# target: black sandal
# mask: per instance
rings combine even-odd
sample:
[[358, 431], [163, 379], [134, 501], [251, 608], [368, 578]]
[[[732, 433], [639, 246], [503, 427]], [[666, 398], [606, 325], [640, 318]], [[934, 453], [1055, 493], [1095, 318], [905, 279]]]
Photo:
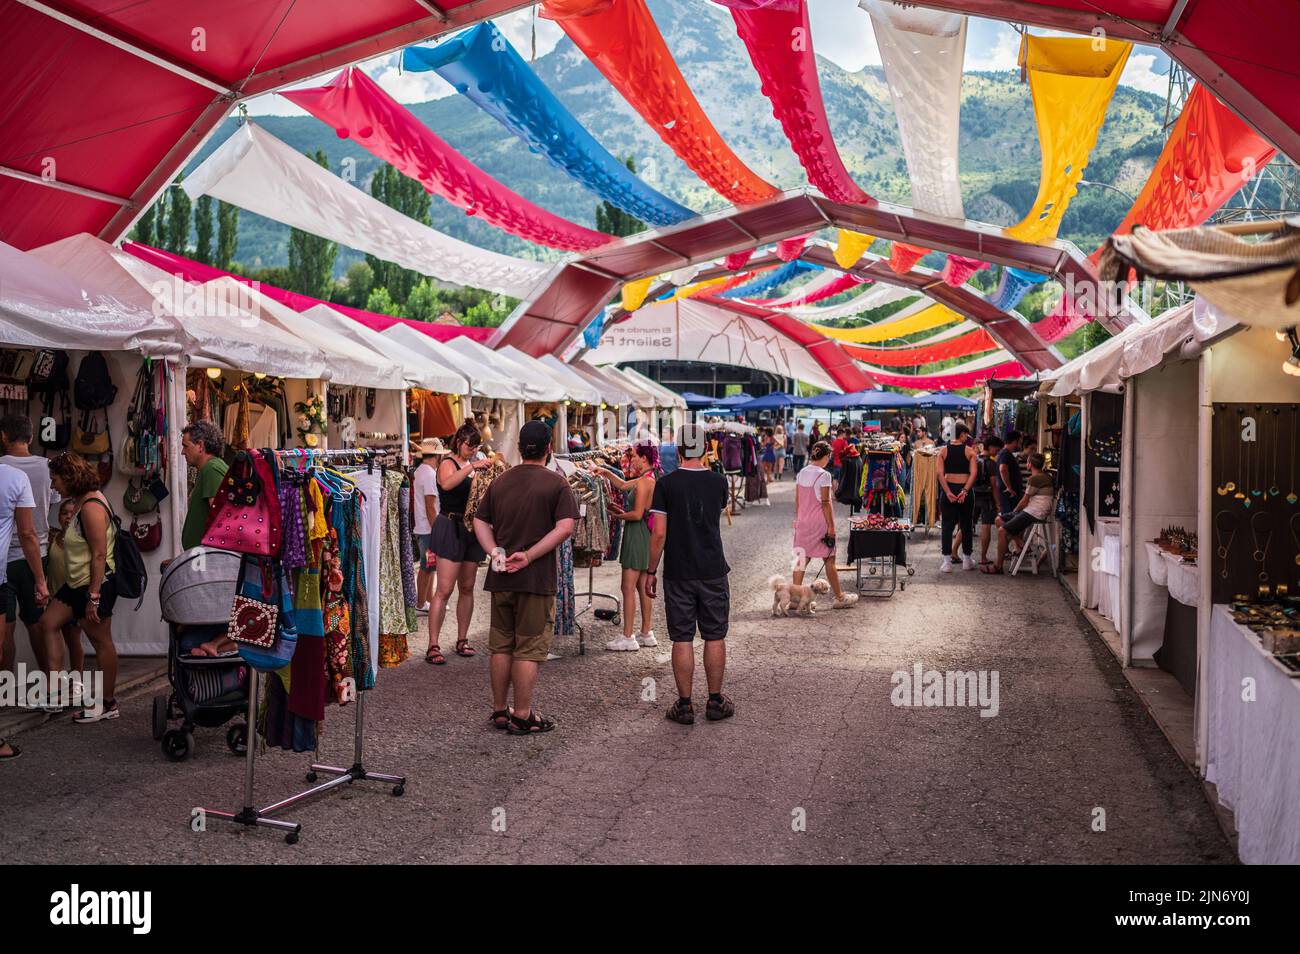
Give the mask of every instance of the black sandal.
[[672, 705], [665, 715], [667, 719], [683, 725], [692, 725], [695, 720], [695, 716], [693, 705], [689, 702], [683, 703], [680, 699]]
[[456, 655], [463, 657], [472, 657], [477, 655], [476, 650], [468, 646], [468, 639], [457, 640], [454, 651]]
[[445, 665], [446, 661], [445, 656], [441, 653], [439, 645], [430, 645], [426, 653], [425, 662], [432, 665]]
[[507, 708], [502, 710], [494, 710], [491, 715], [490, 720], [494, 728], [498, 730], [505, 730], [509, 727], [510, 721], [510, 714]]
[[527, 719], [522, 719], [512, 712], [509, 713], [509, 724], [506, 730], [512, 735], [533, 735], [552, 731], [556, 726], [555, 721], [543, 715], [535, 710], [531, 710]]

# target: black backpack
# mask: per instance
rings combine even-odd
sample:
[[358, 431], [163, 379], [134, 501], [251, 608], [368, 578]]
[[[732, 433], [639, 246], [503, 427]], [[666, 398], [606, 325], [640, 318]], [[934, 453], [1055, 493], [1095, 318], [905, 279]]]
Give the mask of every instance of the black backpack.
[[[117, 595], [127, 599], [138, 599], [136, 610], [142, 605], [144, 595], [147, 589], [148, 575], [142, 555], [130, 530], [124, 530], [119, 518], [110, 506], [97, 498], [92, 497], [86, 502], [95, 502], [105, 507], [110, 519], [115, 527], [114, 568], [113, 574]], [[80, 527], [84, 538], [84, 526]]]
[[112, 382], [108, 364], [102, 352], [94, 351], [88, 353], [81, 361], [73, 386], [73, 395], [76, 406], [83, 410], [94, 410], [106, 408], [112, 405], [118, 389]]

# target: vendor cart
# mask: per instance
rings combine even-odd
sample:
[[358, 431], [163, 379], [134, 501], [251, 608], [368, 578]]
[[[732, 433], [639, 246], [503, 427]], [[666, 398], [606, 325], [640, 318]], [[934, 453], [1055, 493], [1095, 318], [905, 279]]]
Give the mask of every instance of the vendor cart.
[[[908, 577], [914, 574], [914, 568], [907, 565], [907, 528], [881, 530], [865, 529], [850, 529], [847, 559], [855, 566], [855, 588], [860, 595], [887, 598], [892, 596], [896, 590], [905, 589]], [[900, 580], [899, 569], [901, 565], [906, 575]]]

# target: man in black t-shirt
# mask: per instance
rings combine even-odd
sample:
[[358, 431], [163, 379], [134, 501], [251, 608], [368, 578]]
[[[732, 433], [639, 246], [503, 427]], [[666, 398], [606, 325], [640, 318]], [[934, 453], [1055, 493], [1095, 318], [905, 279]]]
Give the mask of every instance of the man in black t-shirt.
[[1017, 454], [1021, 447], [1022, 437], [1019, 431], [1013, 430], [1006, 434], [1004, 446], [997, 456], [998, 472], [998, 480], [994, 490], [995, 499], [999, 513], [1004, 519], [1009, 517], [1012, 510], [1020, 500], [1024, 493], [1024, 483], [1022, 479]]
[[672, 647], [672, 664], [679, 697], [667, 713], [667, 719], [683, 724], [694, 723], [692, 696], [694, 665], [694, 640], [697, 628], [704, 642], [704, 663], [709, 695], [705, 716], [712, 721], [733, 716], [736, 706], [721, 692], [725, 665], [725, 643], [729, 622], [729, 569], [721, 542], [720, 517], [728, 502], [727, 479], [703, 466], [708, 437], [697, 424], [683, 427], [679, 442], [680, 468], [657, 482], [650, 509], [654, 515], [646, 591], [654, 598], [657, 588], [657, 571], [661, 558], [665, 558], [664, 577], [665, 614]]

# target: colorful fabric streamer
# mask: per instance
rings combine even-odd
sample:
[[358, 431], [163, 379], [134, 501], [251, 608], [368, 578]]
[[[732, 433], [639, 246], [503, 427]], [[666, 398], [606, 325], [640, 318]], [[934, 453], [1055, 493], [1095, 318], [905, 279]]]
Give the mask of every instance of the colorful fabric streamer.
[[907, 275], [917, 263], [932, 250], [925, 248], [894, 240], [891, 244], [888, 265], [898, 275]]
[[401, 66], [408, 71], [433, 71], [529, 146], [530, 151], [541, 156], [600, 198], [645, 222], [659, 226], [672, 225], [694, 216], [693, 212], [647, 185], [611, 154], [585, 128], [539, 78], [504, 35], [489, 20], [432, 47], [409, 47], [402, 52]]
[[1048, 276], [1012, 267], [1004, 267], [1000, 279], [999, 284], [991, 299], [995, 307], [1008, 312], [1014, 310], [1032, 288], [1047, 281]]
[[949, 254], [946, 259], [941, 274], [942, 281], [953, 287], [961, 287], [975, 273], [989, 266], [989, 262], [953, 254]]
[[778, 259], [784, 262], [789, 262], [799, 258], [803, 252], [811, 233], [807, 233], [778, 241], [775, 247], [775, 253]]
[[878, 307], [908, 298], [914, 297], [919, 293], [908, 287], [880, 283], [876, 283], [868, 286], [861, 292], [848, 301], [834, 306], [813, 305], [788, 307], [767, 305], [801, 320], [816, 323], [855, 316]]
[[192, 199], [203, 193], [259, 215], [442, 280], [525, 299], [544, 280], [550, 265], [489, 251], [445, 234], [414, 220], [330, 172], [252, 122], [245, 123], [183, 180], [183, 187]]
[[653, 275], [633, 282], [626, 283], [621, 290], [621, 305], [622, 309], [629, 312], [634, 311], [641, 307], [655, 279]]
[[874, 241], [874, 237], [861, 233], [845, 229], [838, 229], [835, 249], [833, 254], [836, 262], [841, 268], [848, 269], [855, 265], [866, 252]]
[[324, 87], [284, 90], [280, 94], [335, 129], [340, 138], [349, 138], [453, 204], [499, 228], [539, 245], [570, 251], [587, 251], [613, 240], [614, 236], [588, 229], [540, 208], [489, 176], [437, 136], [356, 67], [346, 68]]
[[796, 307], [808, 305], [836, 296], [854, 288], [868, 281], [853, 274], [832, 274], [828, 282], [817, 288], [808, 291], [790, 301], [780, 303], [787, 307]]
[[718, 0], [730, 9], [739, 35], [760, 78], [762, 91], [772, 104], [774, 114], [805, 170], [809, 181], [828, 198], [838, 202], [863, 204], [875, 201], [852, 180], [836, 148], [826, 113], [817, 73], [807, 6], [804, 0], [758, 6], [746, 0]]
[[1029, 373], [1023, 365], [1016, 361], [1005, 351], [999, 350], [938, 373], [925, 375], [907, 375], [888, 372], [866, 363], [861, 364], [865, 371], [881, 384], [912, 389], [941, 390], [953, 390], [974, 387], [994, 378], [1019, 378]]
[[1000, 347], [985, 329], [978, 330], [935, 344], [901, 348], [867, 348], [846, 344], [842, 347], [855, 359], [885, 367], [897, 367], [918, 366], [994, 350]]
[[729, 254], [724, 259], [724, 265], [727, 270], [732, 271], [738, 271], [744, 267], [752, 257], [756, 250], [751, 248], [743, 251]]
[[1054, 241], [1069, 202], [1076, 193], [1131, 48], [1132, 43], [1101, 37], [1049, 37], [1025, 35], [1022, 39], [1019, 62], [1029, 76], [1041, 151], [1040, 185], [1034, 205], [1022, 221], [1004, 230], [1008, 236], [1027, 242], [1042, 243]]
[[804, 271], [816, 270], [820, 267], [797, 258], [773, 269], [750, 282], [719, 294], [718, 297], [730, 299], [739, 298], [753, 298], [780, 286]]
[[555, 22], [685, 164], [728, 201], [737, 204], [751, 204], [775, 197], [779, 190], [753, 172], [732, 152], [698, 103], [677, 66], [643, 0], [546, 0], [539, 9], [540, 15]]
[[905, 336], [962, 321], [962, 316], [946, 306], [938, 303], [929, 303], [924, 298], [921, 302], [881, 321], [863, 327], [853, 328], [838, 328], [815, 324], [811, 326], [827, 337], [841, 341], [859, 344], [868, 344]]

